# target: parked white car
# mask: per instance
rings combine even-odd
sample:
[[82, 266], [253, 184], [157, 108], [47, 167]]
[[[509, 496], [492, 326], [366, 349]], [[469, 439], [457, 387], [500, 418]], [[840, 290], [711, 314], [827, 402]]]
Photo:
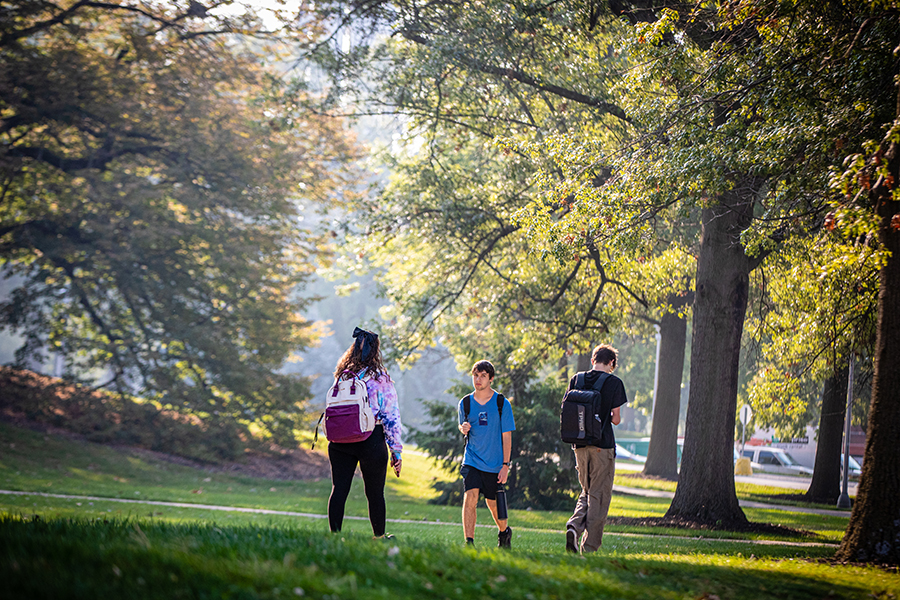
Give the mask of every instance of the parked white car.
[[745, 447], [743, 451], [743, 457], [750, 459], [753, 471], [787, 474], [802, 475], [812, 475], [813, 470], [807, 467], [800, 465], [790, 454], [779, 448], [763, 447]]
[[[855, 480], [859, 478], [861, 474], [861, 466], [857, 460], [853, 456], [849, 456], [849, 479]], [[842, 452], [841, 457], [841, 469], [843, 469], [843, 462], [844, 456]]]
[[618, 444], [616, 444], [616, 458], [618, 459], [631, 460], [636, 462], [645, 463], [647, 459], [646, 456], [639, 455], [632, 452]]

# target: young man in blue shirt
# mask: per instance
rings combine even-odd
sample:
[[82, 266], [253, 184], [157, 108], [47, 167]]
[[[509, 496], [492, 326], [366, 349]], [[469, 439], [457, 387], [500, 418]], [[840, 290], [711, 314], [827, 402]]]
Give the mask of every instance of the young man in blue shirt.
[[505, 484], [508, 478], [512, 433], [516, 429], [511, 406], [508, 400], [491, 388], [495, 372], [493, 365], [489, 361], [481, 360], [471, 370], [474, 392], [468, 395], [469, 415], [465, 412], [466, 397], [460, 401], [458, 409], [458, 428], [467, 439], [461, 474], [464, 479], [464, 491], [462, 517], [466, 544], [473, 544], [476, 519], [476, 508], [480, 493], [484, 494], [487, 505], [498, 527], [498, 547], [511, 548], [512, 531], [506, 519], [498, 519], [496, 496], [499, 484]]

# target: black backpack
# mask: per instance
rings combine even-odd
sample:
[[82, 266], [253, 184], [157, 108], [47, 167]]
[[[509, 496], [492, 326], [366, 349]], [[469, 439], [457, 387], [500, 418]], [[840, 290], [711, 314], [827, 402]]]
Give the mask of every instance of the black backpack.
[[603, 429], [610, 418], [611, 402], [604, 402], [600, 391], [609, 374], [603, 371], [591, 389], [585, 389], [585, 372], [581, 372], [576, 375], [576, 382], [574, 387], [566, 392], [561, 405], [560, 416], [560, 435], [563, 442], [581, 445], [595, 445], [600, 442]]

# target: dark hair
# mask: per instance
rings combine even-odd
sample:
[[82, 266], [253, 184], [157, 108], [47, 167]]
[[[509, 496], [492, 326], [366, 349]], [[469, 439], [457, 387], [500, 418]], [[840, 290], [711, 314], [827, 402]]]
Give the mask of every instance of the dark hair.
[[491, 362], [485, 360], [481, 360], [476, 362], [472, 368], [471, 373], [472, 375], [477, 371], [487, 373], [492, 380], [495, 375], [495, 371], [494, 367]]
[[607, 364], [612, 363], [612, 368], [616, 367], [618, 351], [610, 345], [606, 344], [602, 344], [595, 347], [592, 352], [592, 363], [601, 364]]
[[358, 374], [365, 369], [369, 370], [374, 377], [379, 378], [387, 373], [382, 361], [378, 336], [374, 333], [356, 328], [354, 332], [354, 343], [346, 350], [337, 363], [334, 375], [336, 379], [341, 377], [344, 371], [348, 370]]

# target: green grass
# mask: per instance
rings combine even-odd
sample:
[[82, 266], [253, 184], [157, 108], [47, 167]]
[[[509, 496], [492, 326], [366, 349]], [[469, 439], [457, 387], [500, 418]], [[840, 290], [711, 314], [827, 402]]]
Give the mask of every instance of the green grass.
[[[311, 513], [324, 513], [331, 481], [274, 481], [206, 471], [125, 453], [119, 449], [37, 433], [0, 423], [0, 485], [2, 489], [129, 499], [193, 503]], [[402, 477], [388, 476], [387, 495], [389, 518], [459, 523], [461, 516], [459, 507], [430, 505], [425, 502], [435, 495], [431, 485], [435, 481], [452, 479], [434, 460], [412, 453], [405, 453]], [[847, 523], [844, 517], [822, 517], [756, 509], [745, 509], [750, 520], [775, 523], [814, 532], [817, 537], [797, 536], [798, 541], [838, 542]], [[614, 495], [609, 515], [630, 517], [663, 516], [669, 504], [669, 499]], [[512, 510], [512, 520], [522, 527], [563, 531], [570, 513], [565, 511], [528, 511]], [[355, 485], [348, 500], [346, 515], [366, 516], [367, 508], [361, 484]], [[608, 530], [697, 537], [695, 532], [673, 529], [623, 527], [611, 525]], [[619, 474], [617, 484], [665, 489], [674, 483], [633, 478]], [[703, 536], [754, 539], [760, 535], [705, 531]], [[491, 523], [489, 513], [482, 506], [478, 516], [478, 523]], [[16, 506], [9, 499], [0, 496], [0, 508]]]
[[559, 546], [559, 534], [518, 529], [512, 553], [484, 547], [464, 548], [440, 526], [410, 525], [402, 527], [394, 541], [373, 541], [366, 532], [348, 531], [336, 536], [326, 533], [321, 526], [272, 522], [228, 526], [220, 522], [174, 523], [144, 518], [87, 521], [63, 519], [25, 521], [10, 517], [0, 519], [0, 596], [7, 598], [223, 598], [389, 598], [393, 600], [429, 598], [523, 598], [527, 600], [565, 598], [761, 599], [774, 597], [804, 599], [893, 597], [900, 593], [899, 577], [873, 568], [835, 567], [822, 562], [792, 558], [797, 549], [698, 540], [610, 537], [601, 552], [585, 557], [566, 555]]
[[[192, 503], [324, 514], [331, 481], [287, 481], [265, 480], [223, 473], [215, 473], [134, 455], [106, 446], [41, 434], [0, 423], [0, 485], [2, 489], [127, 499]], [[454, 477], [429, 458], [409, 452], [405, 454], [402, 477], [388, 476], [386, 493], [390, 518], [459, 523], [460, 507], [430, 505], [425, 502], [435, 494], [431, 486], [435, 480], [448, 480]], [[816, 537], [796, 536], [797, 541], [838, 542], [846, 525], [846, 517], [824, 517], [758, 509], [745, 509], [749, 520], [774, 523], [815, 533]], [[663, 516], [669, 504], [669, 499], [614, 495], [609, 515], [629, 517]], [[522, 527], [563, 531], [570, 513], [566, 511], [534, 511], [512, 510], [512, 520]], [[689, 536], [696, 537], [696, 532], [672, 529], [611, 526], [608, 531]], [[361, 485], [354, 485], [347, 506], [346, 515], [366, 516], [367, 508]], [[644, 480], [619, 474], [616, 483], [633, 487], [641, 486], [675, 490], [672, 482]], [[759, 539], [759, 535], [724, 532], [703, 532], [704, 537]], [[482, 506], [478, 516], [478, 523], [491, 523], [489, 513]], [[18, 507], [14, 502], [0, 495], [0, 509]]]
[[[847, 598], [894, 597], [900, 594], [900, 577], [876, 569], [828, 565], [848, 519], [759, 509], [744, 510], [750, 520], [776, 523], [815, 532], [781, 539], [790, 543], [752, 543], [761, 536], [637, 527], [608, 526], [601, 552], [582, 558], [564, 554], [562, 534], [568, 512], [512, 510], [510, 520], [515, 532], [513, 552], [496, 551], [496, 529], [479, 527], [476, 550], [461, 547], [460, 508], [427, 504], [433, 480], [452, 478], [427, 457], [406, 453], [402, 478], [388, 476], [388, 518], [411, 521], [388, 523], [397, 540], [389, 543], [372, 542], [361, 481], [353, 486], [343, 533], [331, 535], [324, 519], [118, 502], [111, 499], [153, 500], [324, 514], [330, 481], [270, 481], [200, 470], [127, 454], [121, 450], [41, 434], [0, 424], [0, 489], [105, 497], [98, 500], [0, 495], [0, 598], [132, 597], [137, 598], [298, 598], [295, 589], [310, 597], [331, 600], [339, 598], [570, 598]], [[670, 500], [614, 495], [610, 516], [663, 516]], [[478, 524], [492, 523], [486, 509], [479, 509]], [[617, 483], [634, 487], [632, 481], [617, 476]], [[644, 482], [664, 490], [668, 482]]]

